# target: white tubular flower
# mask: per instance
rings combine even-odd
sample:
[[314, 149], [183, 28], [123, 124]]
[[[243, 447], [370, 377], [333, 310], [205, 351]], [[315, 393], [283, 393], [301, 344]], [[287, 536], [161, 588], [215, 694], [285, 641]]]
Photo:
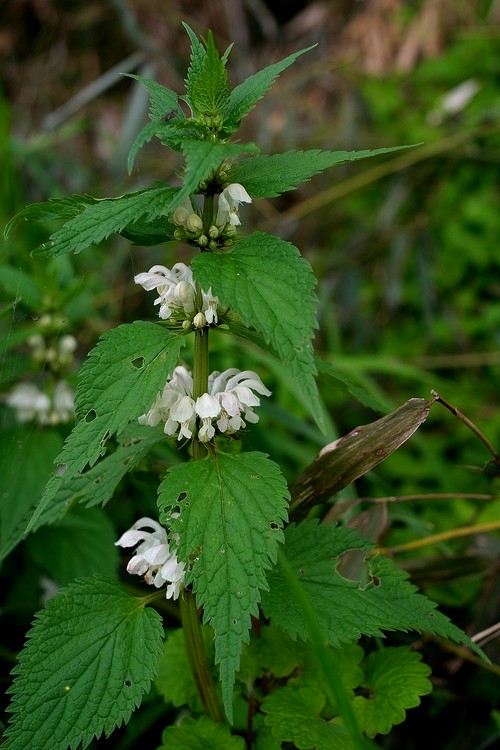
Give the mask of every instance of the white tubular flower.
[[196, 291], [196, 286], [191, 269], [183, 263], [177, 263], [170, 269], [160, 265], [153, 266], [148, 272], [140, 273], [134, 277], [135, 283], [139, 284], [147, 291], [156, 290], [159, 295], [153, 304], [160, 304], [159, 317], [164, 320], [171, 318], [186, 320], [191, 324], [196, 314], [204, 313], [207, 325], [218, 325], [218, 315], [219, 299], [213, 296], [210, 288], [208, 292], [202, 291], [202, 309], [197, 311], [195, 307]]
[[178, 440], [191, 438], [196, 428], [197, 419], [199, 420], [198, 439], [202, 442], [208, 442], [213, 439], [217, 428], [222, 433], [233, 434], [246, 426], [245, 420], [252, 423], [258, 422], [258, 415], [254, 413], [253, 408], [261, 403], [258, 394], [270, 396], [271, 392], [265, 387], [257, 374], [251, 370], [241, 371], [233, 367], [223, 372], [213, 372], [208, 379], [208, 391], [194, 401], [192, 396], [193, 392], [193, 382], [191, 374], [183, 366], [175, 368], [173, 376], [158, 396], [148, 413], [138, 418], [140, 423], [155, 426], [161, 421], [165, 421], [164, 432], [168, 435], [178, 435]]
[[218, 199], [218, 209], [215, 223], [218, 227], [222, 227], [229, 223], [231, 226], [237, 226], [241, 224], [238, 211], [240, 203], [251, 203], [252, 199], [242, 185], [238, 183], [233, 183], [223, 190]]
[[221, 412], [221, 407], [218, 401], [207, 392], [197, 399], [195, 409], [196, 409], [196, 413], [200, 418], [202, 423], [198, 434], [198, 439], [202, 442], [209, 442], [214, 436], [215, 430], [212, 424], [212, 419], [218, 417]]
[[22, 383], [15, 386], [10, 394], [6, 396], [5, 401], [8, 405], [16, 410], [16, 417], [19, 422], [26, 422], [34, 420], [44, 424], [48, 421], [48, 416], [50, 411], [51, 403], [49, 396], [41, 391], [34, 384], [26, 383]]
[[212, 294], [211, 286], [208, 291], [202, 293], [203, 301], [203, 311], [208, 325], [214, 324], [217, 325], [218, 323], [218, 309], [220, 305], [218, 297], [214, 297]]
[[127, 571], [132, 574], [141, 575], [148, 584], [159, 588], [167, 582], [166, 598], [177, 599], [184, 582], [184, 564], [178, 562], [175, 551], [170, 548], [166, 530], [156, 521], [147, 517], [143, 517], [133, 524], [132, 528], [125, 532], [115, 544], [125, 548], [132, 547], [138, 544], [134, 554], [127, 565]]
[[267, 396], [271, 395], [270, 391], [265, 387], [257, 374], [251, 370], [240, 371], [235, 368], [231, 368], [221, 373], [214, 372], [209, 379], [209, 391], [219, 402], [221, 406], [221, 413], [217, 424], [219, 431], [231, 434], [246, 426], [241, 414], [248, 421], [252, 423], [258, 422], [258, 416], [253, 412], [253, 407], [260, 405], [260, 399], [254, 392]]
[[42, 425], [54, 425], [71, 421], [75, 419], [74, 392], [65, 381], [57, 381], [52, 396], [46, 393], [33, 384], [25, 383], [18, 384], [5, 398], [5, 402], [16, 410], [16, 417], [19, 422], [35, 421]]

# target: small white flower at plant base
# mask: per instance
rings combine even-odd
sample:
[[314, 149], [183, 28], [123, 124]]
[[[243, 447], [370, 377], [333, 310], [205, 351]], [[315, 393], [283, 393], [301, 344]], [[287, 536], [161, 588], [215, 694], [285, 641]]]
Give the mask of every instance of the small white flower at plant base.
[[147, 291], [156, 290], [159, 295], [153, 304], [160, 304], [159, 317], [165, 321], [171, 318], [192, 321], [196, 314], [204, 313], [207, 325], [218, 324], [218, 310], [220, 306], [218, 298], [213, 296], [210, 288], [208, 292], [202, 291], [201, 310], [195, 311], [196, 287], [191, 268], [182, 263], [176, 263], [171, 269], [158, 265], [153, 266], [149, 271], [138, 274], [134, 278], [135, 283], [139, 284]]
[[197, 418], [199, 420], [198, 439], [202, 442], [209, 442], [214, 436], [217, 429], [220, 433], [233, 434], [246, 426], [246, 422], [257, 423], [259, 418], [252, 408], [260, 404], [259, 395], [271, 396], [271, 392], [264, 386], [259, 376], [254, 372], [249, 370], [243, 371], [233, 368], [220, 372], [213, 372], [208, 379], [208, 392], [199, 397], [195, 402], [192, 397], [193, 389], [193, 381], [190, 373], [184, 366], [178, 366], [148, 412], [138, 418], [140, 423], [155, 426], [163, 420], [165, 435], [178, 435], [178, 440], [191, 438], [196, 429]]
[[122, 535], [115, 545], [126, 548], [138, 545], [127, 566], [127, 571], [132, 574], [143, 576], [147, 584], [160, 588], [167, 582], [166, 598], [177, 599], [184, 583], [184, 564], [178, 562], [175, 549], [171, 549], [165, 528], [156, 521], [147, 517], [143, 517], [133, 524], [131, 528]]
[[222, 227], [229, 223], [231, 226], [237, 226], [241, 224], [238, 211], [240, 203], [251, 203], [252, 200], [248, 193], [242, 185], [238, 183], [233, 183], [223, 190], [218, 199], [218, 209], [215, 223], [218, 227]]

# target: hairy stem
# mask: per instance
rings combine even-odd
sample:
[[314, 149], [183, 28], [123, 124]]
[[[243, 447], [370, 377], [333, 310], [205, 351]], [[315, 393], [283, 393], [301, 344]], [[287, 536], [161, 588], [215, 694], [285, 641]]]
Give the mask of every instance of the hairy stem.
[[206, 715], [215, 722], [223, 722], [224, 718], [215, 687], [210, 671], [210, 667], [206, 656], [199, 617], [193, 593], [186, 589], [180, 599], [181, 615], [187, 654], [198, 693], [201, 699]]

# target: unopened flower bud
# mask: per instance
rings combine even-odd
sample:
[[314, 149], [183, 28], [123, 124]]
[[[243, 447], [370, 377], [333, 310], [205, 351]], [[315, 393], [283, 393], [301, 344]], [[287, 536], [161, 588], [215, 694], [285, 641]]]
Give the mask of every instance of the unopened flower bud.
[[183, 307], [185, 312], [190, 312], [194, 310], [194, 305], [195, 289], [190, 283], [182, 279], [175, 288], [174, 293], [174, 299], [175, 303]]
[[176, 229], [173, 234], [175, 239], [179, 241], [182, 241], [185, 237], [184, 231], [180, 229]]
[[190, 214], [189, 210], [186, 206], [182, 205], [177, 207], [173, 214], [172, 219], [174, 223], [178, 226], [183, 226], [188, 218]]
[[200, 216], [194, 212], [189, 214], [186, 220], [185, 225], [187, 230], [195, 234], [203, 230], [203, 222]]
[[183, 330], [188, 331], [192, 328], [192, 323], [191, 321], [186, 319], [186, 320], [183, 321], [182, 326]]
[[207, 322], [204, 313], [200, 312], [195, 315], [195, 316], [193, 320], [193, 326], [198, 329], [204, 328], [206, 326]]
[[45, 341], [44, 337], [40, 334], [31, 334], [28, 339], [27, 342], [30, 347], [39, 349], [45, 346]]
[[210, 240], [210, 242], [208, 244], [208, 248], [213, 251], [217, 249], [218, 248], [218, 244], [216, 240]]
[[215, 225], [211, 225], [208, 232], [208, 236], [212, 239], [216, 239], [220, 234], [219, 228]]
[[77, 341], [75, 337], [71, 335], [65, 335], [60, 339], [59, 344], [59, 350], [61, 353], [70, 354], [76, 350], [77, 346]]
[[206, 235], [202, 234], [197, 239], [197, 243], [201, 246], [203, 247], [207, 245], [208, 243], [208, 238]]

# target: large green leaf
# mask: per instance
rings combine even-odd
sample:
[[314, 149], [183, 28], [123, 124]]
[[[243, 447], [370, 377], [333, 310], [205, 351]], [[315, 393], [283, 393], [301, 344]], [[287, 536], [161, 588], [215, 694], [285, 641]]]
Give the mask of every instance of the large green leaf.
[[363, 663], [365, 677], [362, 684], [367, 696], [359, 695], [354, 698], [353, 705], [361, 725], [368, 736], [373, 738], [378, 734], [388, 734], [393, 726], [403, 722], [406, 717], [406, 710], [418, 706], [420, 702], [420, 696], [429, 694], [432, 690], [432, 684], [428, 678], [431, 671], [427, 665], [421, 662], [421, 655], [407, 647], [389, 647], [371, 653]]
[[265, 68], [252, 75], [232, 90], [227, 104], [224, 121], [224, 125], [229, 132], [234, 132], [239, 126], [241, 120], [255, 105], [258, 100], [262, 98], [275, 81], [279, 74], [292, 64], [299, 56], [312, 49], [315, 45], [292, 54], [284, 59]]
[[[384, 631], [407, 631], [428, 632], [461, 643], [472, 644], [467, 636], [436, 608], [436, 604], [420, 593], [408, 580], [408, 575], [387, 558], [382, 556], [370, 557], [368, 551], [370, 545], [347, 528], [325, 524], [312, 520], [297, 525], [291, 524], [286, 531], [285, 553], [313, 606], [323, 631], [334, 646], [358, 640], [361, 635], [382, 636]], [[270, 589], [262, 595], [262, 605], [265, 615], [294, 638], [307, 638], [307, 624], [286, 579], [275, 569], [268, 577]], [[354, 581], [343, 577], [337, 570], [341, 553], [350, 549], [367, 549], [365, 580]]]
[[[185, 582], [193, 584], [197, 605], [204, 608], [204, 621], [213, 626], [215, 633], [215, 658], [220, 668], [224, 704], [228, 718], [232, 719], [232, 692], [235, 672], [238, 668], [242, 643], [248, 641], [251, 615], [257, 616], [261, 590], [267, 587], [266, 572], [276, 560], [278, 542], [283, 538], [281, 528], [286, 515], [288, 493], [285, 480], [278, 468], [265, 454], [253, 452], [235, 455], [215, 454], [201, 460], [177, 465], [169, 469], [159, 488], [159, 506], [162, 523], [170, 525], [174, 533], [180, 534], [179, 558], [190, 563]], [[179, 518], [171, 518], [170, 513], [180, 508]]]
[[258, 330], [272, 346], [299, 385], [317, 422], [322, 425], [322, 410], [314, 377], [316, 370], [313, 352], [312, 339], [316, 326], [316, 297], [314, 293], [315, 278], [308, 262], [301, 257], [297, 248], [280, 238], [260, 232], [255, 232], [237, 243], [230, 249], [223, 252], [203, 253], [193, 258], [193, 274], [206, 290], [212, 286], [212, 291], [222, 302], [240, 315], [243, 323]]
[[245, 750], [246, 745], [242, 737], [231, 735], [229, 727], [214, 722], [205, 715], [198, 719], [186, 717], [178, 724], [167, 727], [164, 731], [162, 737], [162, 744], [158, 750]]
[[179, 188], [165, 187], [157, 187], [122, 196], [114, 199], [104, 199], [87, 206], [79, 213], [68, 221], [51, 236], [49, 240], [33, 251], [33, 255], [48, 257], [57, 257], [71, 252], [78, 253], [88, 247], [99, 243], [114, 233], [118, 233], [139, 219], [151, 221], [167, 213], [170, 204]]
[[357, 151], [322, 151], [318, 149], [314, 149], [307, 151], [291, 151], [283, 153], [265, 156], [257, 156], [233, 166], [230, 177], [231, 181], [241, 183], [252, 197], [259, 198], [270, 198], [294, 189], [300, 184], [328, 168], [349, 162], [389, 153], [407, 147], [396, 147]]
[[108, 439], [123, 430], [127, 424], [148, 410], [176, 366], [184, 338], [181, 334], [170, 333], [160, 324], [138, 321], [131, 324], [125, 324], [104, 334], [81, 368], [76, 400], [78, 420], [56, 460], [57, 468], [48, 481], [44, 494], [28, 526], [28, 530], [35, 527], [40, 516], [62, 484], [84, 469], [87, 464], [91, 467], [105, 451]]
[[346, 730], [335, 723], [323, 720], [320, 715], [326, 703], [326, 699], [323, 693], [314, 687], [302, 688], [283, 687], [276, 690], [263, 700], [262, 709], [266, 714], [265, 724], [271, 728], [272, 736], [282, 742], [292, 742], [300, 750], [355, 750], [356, 746]]
[[5, 750], [19, 750], [29, 748], [40, 750], [66, 750], [82, 744], [83, 748], [103, 733], [109, 735], [114, 728], [127, 721], [148, 690], [157, 672], [162, 653], [163, 631], [161, 618], [155, 610], [145, 608], [145, 600], [130, 596], [115, 580], [97, 576], [92, 578], [82, 578], [62, 590], [58, 596], [50, 600], [43, 611], [38, 613], [14, 672], [16, 678], [9, 692], [13, 695], [9, 710], [13, 715], [6, 733]]
[[81, 213], [87, 206], [98, 202], [98, 200], [88, 195], [72, 195], [60, 198], [54, 198], [44, 202], [30, 204], [17, 213], [9, 222], [4, 231], [4, 235], [6, 240], [14, 227], [22, 220], [34, 220], [43, 222], [60, 219], [69, 219]]
[[127, 473], [133, 470], [149, 452], [152, 448], [165, 439], [163, 432], [155, 430], [148, 426], [142, 427], [138, 424], [134, 424], [120, 435], [119, 444], [116, 449], [99, 461], [90, 469], [81, 474], [77, 473], [70, 479], [60, 484], [57, 490], [33, 526], [33, 530], [47, 524], [51, 524], [65, 516], [75, 505], [80, 504], [88, 508], [99, 505], [104, 506], [112, 497], [119, 483]]

